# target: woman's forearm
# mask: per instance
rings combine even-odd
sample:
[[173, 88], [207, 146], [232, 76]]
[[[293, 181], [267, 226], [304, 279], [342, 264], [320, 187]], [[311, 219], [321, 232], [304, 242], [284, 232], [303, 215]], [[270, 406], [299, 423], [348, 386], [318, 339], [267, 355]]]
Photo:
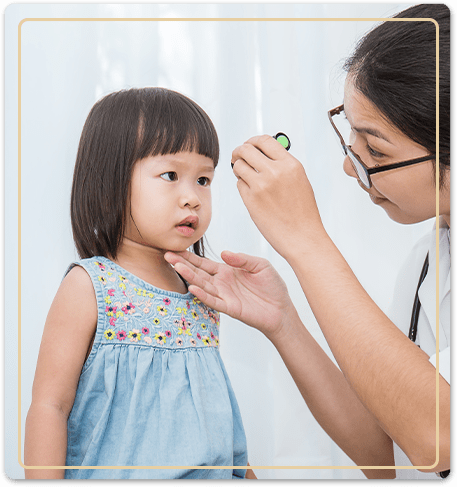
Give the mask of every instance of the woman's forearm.
[[[32, 404], [27, 415], [25, 435], [24, 458], [24, 462], [26, 466], [64, 466], [66, 459], [67, 437], [67, 416], [58, 406], [49, 404], [37, 405]], [[65, 469], [25, 469], [25, 475], [26, 479], [63, 479], [65, 474]]]
[[[394, 466], [392, 441], [377, 423], [375, 419], [364, 407], [338, 368], [326, 354], [304, 326], [294, 308], [287, 318], [288, 322], [281, 332], [271, 338], [314, 417], [325, 431], [358, 466]], [[395, 478], [394, 469], [367, 469], [363, 472], [369, 478]]]
[[[287, 257], [298, 278], [309, 303], [331, 349], [345, 377], [368, 411], [372, 413], [386, 433], [404, 450], [414, 465], [421, 466], [433, 465], [436, 457], [436, 370], [428, 361], [428, 356], [415, 345], [388, 319], [367, 294], [330, 238], [323, 231], [319, 238], [309, 239]], [[434, 470], [443, 470], [449, 467], [450, 385], [440, 379], [440, 463]]]

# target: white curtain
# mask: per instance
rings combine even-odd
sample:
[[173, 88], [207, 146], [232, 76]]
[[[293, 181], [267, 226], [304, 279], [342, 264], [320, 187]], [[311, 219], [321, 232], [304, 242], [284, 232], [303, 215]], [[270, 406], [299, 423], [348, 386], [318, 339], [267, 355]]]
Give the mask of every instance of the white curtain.
[[[214, 122], [220, 136], [221, 156], [213, 188], [213, 220], [206, 236], [216, 260], [224, 248], [268, 258], [283, 276], [304, 323], [327, 353], [331, 354], [290, 266], [270, 248], [250, 219], [238, 193], [230, 165], [231, 151], [251, 136], [262, 133], [286, 132], [292, 141], [291, 153], [302, 162], [312, 183], [325, 226], [366, 289], [383, 310], [389, 305], [396, 273], [415, 241], [431, 227], [432, 221], [410, 227], [394, 224], [342, 170], [342, 151], [327, 119], [327, 111], [342, 102], [344, 74], [340, 66], [357, 41], [376, 21], [345, 20], [305, 21], [310, 18], [384, 18], [392, 15], [409, 5], [390, 4], [126, 4], [10, 5], [5, 12], [6, 216], [6, 383], [6, 456], [5, 467], [10, 478], [24, 478], [18, 460], [18, 405], [21, 413], [21, 440], [23, 448], [24, 424], [31, 399], [31, 390], [41, 336], [47, 312], [68, 264], [77, 258], [70, 233], [69, 199], [73, 167], [80, 133], [89, 109], [98, 98], [112, 91], [130, 87], [161, 86], [182, 92], [203, 106]], [[308, 466], [313, 468], [257, 469], [257, 477], [269, 479], [304, 478], [364, 478], [358, 469], [324, 467], [354, 465], [315, 422], [274, 347], [262, 334], [224, 315], [221, 329], [221, 351], [240, 405], [248, 441], [250, 465], [260, 466]], [[18, 321], [18, 23], [27, 18], [20, 28], [21, 52], [21, 343], [20, 406], [18, 402], [18, 350], [16, 341]], [[146, 18], [239, 18], [262, 19], [293, 18], [298, 20], [200, 21], [155, 21]], [[127, 17], [146, 20], [91, 21], [80, 18], [122, 19]], [[68, 18], [80, 20], [36, 20]]]

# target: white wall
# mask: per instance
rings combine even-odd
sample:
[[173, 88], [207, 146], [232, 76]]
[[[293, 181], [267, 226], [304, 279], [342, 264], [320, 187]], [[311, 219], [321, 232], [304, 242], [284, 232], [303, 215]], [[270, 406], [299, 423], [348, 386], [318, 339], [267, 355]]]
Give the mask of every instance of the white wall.
[[[220, 136], [221, 156], [213, 188], [213, 220], [206, 236], [216, 257], [226, 248], [269, 258], [285, 279], [304, 323], [327, 352], [327, 346], [293, 274], [284, 260], [275, 254], [256, 229], [240, 199], [230, 165], [231, 150], [254, 134], [284, 132], [291, 137], [293, 154], [302, 161], [312, 183], [325, 226], [371, 296], [383, 308], [388, 307], [396, 272], [415, 241], [431, 227], [431, 222], [404, 227], [389, 220], [382, 209], [373, 205], [354, 180], [342, 173], [342, 153], [327, 118], [327, 110], [341, 103], [344, 75], [340, 66], [358, 38], [375, 22], [353, 21], [312, 21], [187, 22], [27, 21], [21, 27], [21, 266], [21, 343], [17, 344], [18, 316], [18, 74], [17, 42], [19, 22], [25, 18], [165, 18], [278, 18], [374, 18], [390, 16], [407, 6], [395, 4], [247, 4], [37, 5], [17, 4], [6, 8], [5, 88], [6, 206], [5, 318], [6, 368], [6, 470], [10, 478], [24, 478], [18, 462], [18, 344], [21, 352], [21, 414], [22, 446], [25, 419], [31, 399], [31, 389], [43, 325], [50, 305], [67, 265], [77, 257], [71, 238], [69, 201], [72, 173], [80, 133], [89, 109], [101, 95], [123, 88], [157, 85], [180, 91], [197, 101], [212, 118]], [[353, 465], [316, 424], [273, 346], [258, 332], [224, 316], [221, 334], [221, 351], [239, 401], [245, 424], [252, 465], [345, 466]], [[357, 469], [258, 469], [258, 478], [363, 478]]]

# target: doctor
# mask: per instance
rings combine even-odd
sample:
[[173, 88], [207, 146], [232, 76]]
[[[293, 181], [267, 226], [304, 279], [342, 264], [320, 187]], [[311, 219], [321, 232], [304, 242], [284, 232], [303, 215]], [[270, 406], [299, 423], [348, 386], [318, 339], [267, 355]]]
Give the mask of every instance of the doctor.
[[[361, 466], [367, 478], [435, 478], [450, 468], [450, 129], [449, 9], [443, 5], [429, 4], [410, 8], [398, 14], [397, 18], [434, 18], [439, 24], [440, 39], [439, 128], [439, 155], [436, 154], [436, 78], [435, 25], [431, 22], [384, 22], [365, 36], [345, 65], [347, 72], [343, 104], [329, 111], [330, 122], [338, 135], [345, 155], [343, 168], [348, 175], [355, 178], [371, 202], [383, 208], [389, 217], [398, 223], [409, 224], [433, 219], [436, 213], [436, 184], [439, 188], [439, 387], [439, 428], [436, 422], [436, 277], [437, 253], [435, 228], [418, 243], [400, 273], [390, 316], [386, 316], [369, 297], [324, 229], [307, 176], [301, 164], [270, 136], [255, 136], [233, 151], [232, 162], [240, 194], [258, 228], [275, 249], [292, 267], [339, 366], [335, 366], [303, 325], [279, 275], [266, 260], [242, 254], [222, 252], [223, 265], [187, 253], [167, 253], [166, 258], [191, 285], [188, 289], [205, 303], [262, 331], [275, 345], [312, 413], [323, 428], [357, 465]], [[351, 125], [349, 141], [344, 136], [344, 123]]]

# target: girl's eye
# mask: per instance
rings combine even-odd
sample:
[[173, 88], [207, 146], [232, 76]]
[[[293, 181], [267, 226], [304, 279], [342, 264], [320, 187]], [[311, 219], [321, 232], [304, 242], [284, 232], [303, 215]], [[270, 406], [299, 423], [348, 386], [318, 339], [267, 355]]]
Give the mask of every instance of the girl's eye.
[[170, 171], [171, 172], [167, 172], [160, 175], [161, 178], [168, 181], [175, 181], [178, 179], [177, 174], [176, 172]]
[[200, 177], [199, 179], [198, 177], [197, 183], [202, 186], [208, 186], [210, 183], [211, 182], [209, 178], [207, 177]]

